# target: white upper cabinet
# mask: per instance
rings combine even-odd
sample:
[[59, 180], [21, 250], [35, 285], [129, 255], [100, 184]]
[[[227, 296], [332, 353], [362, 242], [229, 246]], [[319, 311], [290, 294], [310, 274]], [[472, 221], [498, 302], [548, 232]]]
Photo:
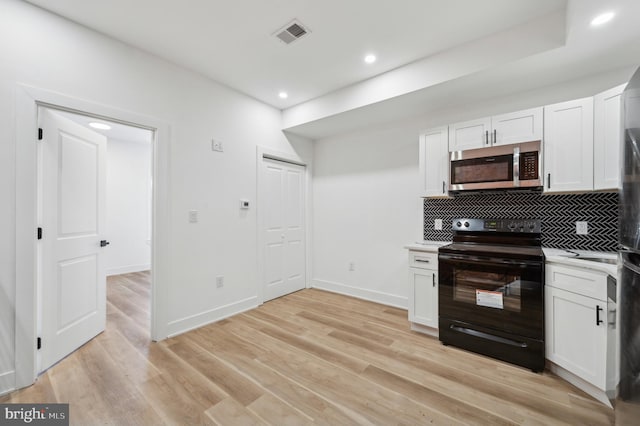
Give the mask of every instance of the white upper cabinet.
[[621, 96], [626, 84], [623, 84], [594, 96], [594, 190], [618, 189], [620, 180], [620, 154], [622, 134], [621, 109]]
[[493, 135], [493, 145], [500, 145], [542, 140], [543, 134], [543, 108], [540, 107], [492, 117]]
[[539, 107], [490, 117], [453, 124], [450, 129], [449, 151], [454, 151], [523, 142], [541, 140], [543, 135], [543, 108]]
[[445, 126], [428, 130], [420, 136], [419, 159], [420, 157], [421, 197], [441, 197], [447, 195], [448, 187], [449, 154], [448, 149], [448, 127]]
[[450, 126], [451, 131], [449, 143], [449, 151], [456, 151], [486, 147], [491, 145], [490, 133], [492, 132], [490, 118], [483, 118], [454, 124]]
[[593, 191], [593, 98], [589, 97], [572, 101], [555, 104], [544, 107], [544, 158], [545, 180], [545, 192]]

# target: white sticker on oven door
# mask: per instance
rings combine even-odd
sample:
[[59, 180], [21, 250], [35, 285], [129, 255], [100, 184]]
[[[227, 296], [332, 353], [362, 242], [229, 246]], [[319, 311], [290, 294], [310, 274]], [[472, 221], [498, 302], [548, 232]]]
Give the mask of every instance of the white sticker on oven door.
[[503, 304], [503, 293], [501, 292], [482, 290], [476, 290], [476, 303], [478, 306], [482, 306], [501, 309], [504, 309]]

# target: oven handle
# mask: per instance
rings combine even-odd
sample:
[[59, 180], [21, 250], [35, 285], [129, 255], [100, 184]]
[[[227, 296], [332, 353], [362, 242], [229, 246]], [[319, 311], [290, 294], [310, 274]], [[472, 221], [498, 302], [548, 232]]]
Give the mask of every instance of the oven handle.
[[450, 325], [451, 330], [472, 336], [484, 339], [517, 347], [524, 348], [528, 347], [527, 343], [514, 341], [514, 340], [504, 338], [490, 334], [475, 330], [467, 328], [454, 325]]
[[485, 264], [494, 264], [523, 267], [534, 266], [540, 267], [543, 263], [539, 261], [518, 260], [510, 259], [493, 258], [476, 256], [462, 255], [452, 255], [440, 253], [439, 256], [439, 260], [464, 262], [469, 263], [473, 262], [477, 263], [479, 262]]

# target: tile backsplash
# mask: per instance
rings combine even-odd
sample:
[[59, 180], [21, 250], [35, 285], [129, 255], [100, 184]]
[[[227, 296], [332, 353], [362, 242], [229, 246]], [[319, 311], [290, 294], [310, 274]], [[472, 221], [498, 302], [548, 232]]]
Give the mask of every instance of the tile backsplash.
[[[468, 217], [473, 218], [515, 218], [540, 219], [542, 224], [542, 243], [544, 247], [604, 251], [616, 251], [618, 243], [618, 193], [599, 193], [544, 195], [537, 193], [523, 193], [514, 191], [494, 194], [467, 194], [449, 199], [424, 199], [424, 240], [451, 241], [452, 235], [451, 225], [454, 218]], [[576, 234], [576, 221], [588, 221], [588, 235]], [[434, 230], [434, 219], [443, 219], [443, 230]]]

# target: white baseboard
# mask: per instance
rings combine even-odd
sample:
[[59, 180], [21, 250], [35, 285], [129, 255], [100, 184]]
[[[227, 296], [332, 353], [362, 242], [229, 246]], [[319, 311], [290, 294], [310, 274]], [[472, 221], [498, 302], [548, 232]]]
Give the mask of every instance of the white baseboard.
[[311, 287], [332, 292], [346, 295], [378, 303], [403, 309], [407, 309], [408, 305], [408, 298], [378, 291], [354, 287], [339, 283], [315, 279], [311, 283]]
[[168, 337], [172, 337], [232, 316], [246, 311], [255, 308], [260, 304], [257, 297], [251, 297], [237, 302], [174, 321], [169, 322], [167, 326], [168, 333]]
[[106, 270], [106, 276], [118, 275], [136, 272], [147, 271], [151, 269], [151, 264], [142, 264], [140, 265], [133, 265], [111, 268]]
[[550, 371], [583, 391], [602, 403], [608, 407], [613, 409], [613, 407], [606, 392], [600, 389], [574, 374], [550, 361], [547, 359], [547, 367]]
[[439, 330], [436, 328], [434, 328], [411, 322], [410, 329], [436, 338], [439, 338]]
[[15, 389], [15, 372], [16, 371], [13, 370], [0, 374], [0, 395], [3, 395], [12, 391]]

